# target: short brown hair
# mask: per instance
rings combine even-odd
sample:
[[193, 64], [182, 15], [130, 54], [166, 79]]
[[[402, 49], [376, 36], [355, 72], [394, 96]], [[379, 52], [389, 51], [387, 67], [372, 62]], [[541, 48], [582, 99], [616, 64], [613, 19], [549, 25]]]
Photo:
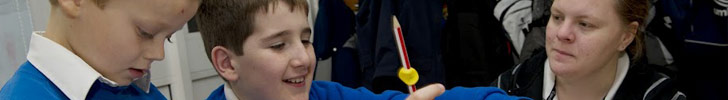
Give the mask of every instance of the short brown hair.
[[255, 14], [262, 10], [267, 12], [269, 5], [275, 6], [279, 2], [283, 2], [289, 4], [291, 7], [291, 12], [297, 9], [303, 10], [307, 15], [308, 11], [308, 6], [305, 0], [203, 0], [198, 11], [197, 19], [198, 26], [208, 58], [211, 60], [211, 51], [214, 46], [222, 46], [232, 50], [237, 55], [243, 55], [243, 44], [247, 37], [252, 34], [254, 26]]
[[647, 24], [643, 22], [645, 22], [648, 15], [648, 9], [650, 5], [650, 3], [646, 0], [617, 0], [616, 7], [617, 12], [621, 18], [623, 23], [628, 24], [632, 22], [637, 22], [640, 24], [637, 28], [638, 31], [633, 35], [635, 35], [634, 40], [627, 48], [629, 53], [633, 54], [632, 58], [634, 62], [640, 59], [643, 54], [644, 44], [644, 33], [640, 30]]

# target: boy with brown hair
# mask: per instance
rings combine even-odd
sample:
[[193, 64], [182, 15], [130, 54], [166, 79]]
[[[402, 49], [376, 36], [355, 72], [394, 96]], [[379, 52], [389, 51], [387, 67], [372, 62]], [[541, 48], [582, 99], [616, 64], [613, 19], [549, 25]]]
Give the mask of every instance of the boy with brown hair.
[[208, 56], [217, 72], [227, 82], [211, 93], [207, 100], [246, 99], [258, 100], [319, 99], [348, 100], [353, 99], [377, 100], [382, 99], [401, 99], [430, 100], [434, 98], [441, 99], [520, 99], [508, 96], [503, 91], [496, 88], [455, 88], [446, 92], [441, 84], [435, 84], [419, 89], [411, 95], [393, 91], [387, 91], [377, 95], [364, 88], [352, 89], [333, 82], [313, 81], [313, 74], [316, 63], [314, 52], [310, 39], [311, 29], [307, 21], [308, 6], [304, 0], [204, 0], [200, 7], [197, 21]]

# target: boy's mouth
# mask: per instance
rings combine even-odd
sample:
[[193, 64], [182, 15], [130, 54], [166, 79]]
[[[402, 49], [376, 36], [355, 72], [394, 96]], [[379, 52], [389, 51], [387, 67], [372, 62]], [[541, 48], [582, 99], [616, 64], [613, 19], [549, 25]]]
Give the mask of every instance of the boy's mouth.
[[131, 74], [132, 78], [141, 78], [144, 74], [146, 71], [142, 69], [129, 68], [129, 73]]
[[291, 85], [295, 87], [303, 87], [305, 84], [305, 75], [303, 76], [301, 76], [287, 79], [281, 80], [285, 83], [289, 85]]

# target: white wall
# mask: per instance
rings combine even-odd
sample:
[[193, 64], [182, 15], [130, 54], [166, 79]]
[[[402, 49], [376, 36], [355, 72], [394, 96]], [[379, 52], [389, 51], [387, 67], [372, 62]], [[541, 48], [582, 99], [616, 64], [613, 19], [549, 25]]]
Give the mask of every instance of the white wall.
[[224, 83], [212, 67], [205, 52], [199, 32], [189, 33], [187, 31], [187, 26], [173, 35], [171, 39], [173, 43], [165, 43], [165, 60], [152, 63], [152, 81], [169, 99], [182, 100], [199, 100], [204, 99], [215, 89]]
[[29, 9], [28, 2], [25, 0], [0, 0], [0, 47], [3, 49], [0, 49], [0, 86], [4, 85], [4, 84], [14, 73], [18, 66], [26, 61], [25, 58], [28, 49], [29, 38], [33, 30], [33, 26], [31, 20], [31, 13]]

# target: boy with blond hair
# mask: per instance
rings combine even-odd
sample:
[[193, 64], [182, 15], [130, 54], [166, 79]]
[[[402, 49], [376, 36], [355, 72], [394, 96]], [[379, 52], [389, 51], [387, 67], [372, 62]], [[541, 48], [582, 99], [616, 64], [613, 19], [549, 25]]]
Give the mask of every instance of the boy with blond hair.
[[57, 100], [70, 99], [74, 100], [95, 99], [111, 100], [116, 99], [166, 99], [148, 80], [149, 69], [152, 62], [164, 59], [164, 41], [185, 24], [196, 13], [200, 0], [50, 0], [51, 12], [47, 28], [44, 32], [34, 32], [31, 37], [26, 63], [22, 64], [9, 81], [5, 84], [0, 92], [0, 99], [27, 100]]

